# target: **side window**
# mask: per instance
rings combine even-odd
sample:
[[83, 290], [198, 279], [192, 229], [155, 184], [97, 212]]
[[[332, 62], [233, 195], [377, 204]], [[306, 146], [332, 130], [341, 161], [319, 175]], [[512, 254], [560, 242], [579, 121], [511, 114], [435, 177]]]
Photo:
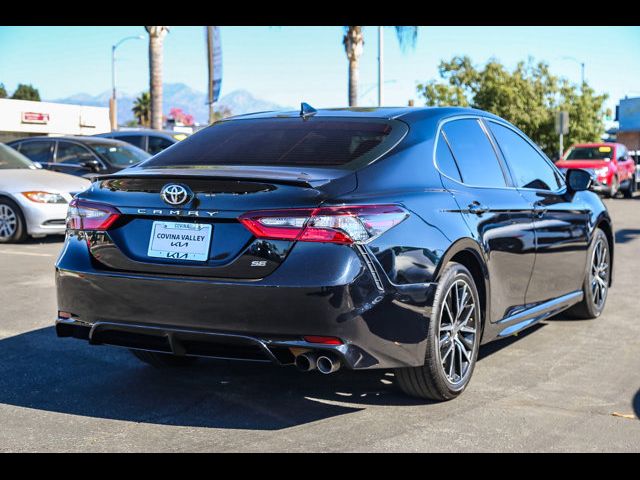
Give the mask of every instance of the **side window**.
[[124, 141], [144, 150], [145, 148], [144, 144], [145, 136], [143, 135], [126, 135], [128, 136], [124, 136], [112, 137], [118, 140]]
[[29, 141], [21, 144], [19, 151], [31, 160], [36, 162], [47, 163], [51, 161], [51, 149], [53, 142], [45, 141]]
[[449, 177], [459, 181], [463, 181], [457, 165], [445, 138], [442, 132], [441, 132], [438, 138], [436, 149], [436, 162], [440, 171]]
[[506, 182], [498, 158], [487, 136], [476, 119], [462, 119], [446, 123], [443, 128], [464, 183], [472, 186], [495, 187], [506, 187]]
[[624, 161], [626, 158], [626, 152], [627, 154], [625, 147], [621, 146], [618, 146], [617, 149], [617, 160], [620, 161]]
[[547, 190], [556, 190], [562, 185], [554, 169], [524, 138], [514, 131], [508, 128], [493, 122], [488, 121], [488, 125], [513, 173], [516, 184], [520, 187]]
[[95, 160], [95, 156], [85, 148], [80, 145], [59, 141], [56, 156], [56, 163], [77, 163], [84, 160]]
[[149, 136], [148, 143], [148, 153], [154, 155], [174, 144], [172, 142], [164, 138], [160, 137], [153, 136]]

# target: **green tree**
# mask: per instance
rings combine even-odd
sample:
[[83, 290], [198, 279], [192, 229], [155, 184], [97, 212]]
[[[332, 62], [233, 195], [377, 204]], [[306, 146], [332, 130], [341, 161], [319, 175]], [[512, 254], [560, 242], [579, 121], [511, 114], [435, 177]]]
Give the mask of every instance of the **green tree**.
[[229, 117], [233, 115], [231, 111], [228, 107], [223, 105], [218, 109], [215, 110], [213, 114], [213, 122], [216, 122], [225, 118]]
[[142, 92], [136, 99], [133, 104], [132, 111], [134, 115], [138, 122], [138, 126], [139, 125], [149, 128], [150, 124], [151, 97], [149, 92]]
[[483, 68], [476, 68], [467, 56], [440, 62], [439, 69], [440, 81], [432, 80], [416, 87], [429, 106], [468, 106], [488, 111], [508, 120], [526, 133], [550, 156], [554, 156], [557, 150], [558, 140], [554, 125], [556, 113], [561, 110], [569, 111], [570, 120], [569, 133], [565, 138], [565, 144], [598, 140], [604, 132], [604, 103], [608, 97], [606, 94], [598, 95], [586, 83], [579, 88], [566, 80], [552, 75], [547, 64], [543, 62], [534, 63], [531, 58], [526, 62], [519, 62], [511, 72], [495, 59], [491, 59]]
[[31, 85], [22, 84], [18, 84], [18, 85], [11, 98], [14, 99], [23, 100], [40, 101], [40, 95], [38, 90]]
[[[357, 105], [359, 74], [359, 59], [363, 52], [364, 45], [363, 26], [344, 26], [345, 33], [343, 38], [343, 42], [348, 60], [349, 64], [348, 83], [348, 92], [349, 106], [355, 107]], [[394, 26], [397, 38], [403, 51], [409, 46], [414, 46], [417, 38], [418, 26]]]
[[7, 98], [8, 95], [3, 83], [0, 83], [0, 98]]

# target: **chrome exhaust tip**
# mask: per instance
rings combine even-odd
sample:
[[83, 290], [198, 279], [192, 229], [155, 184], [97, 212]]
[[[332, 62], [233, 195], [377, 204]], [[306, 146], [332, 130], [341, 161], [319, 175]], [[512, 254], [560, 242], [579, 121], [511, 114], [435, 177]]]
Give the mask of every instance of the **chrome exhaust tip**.
[[330, 374], [335, 372], [340, 369], [341, 363], [339, 359], [331, 356], [325, 355], [317, 357], [316, 363], [319, 372], [323, 374]]
[[295, 357], [295, 365], [300, 371], [304, 372], [308, 372], [316, 369], [317, 361], [317, 355], [312, 352], [308, 352], [299, 355]]

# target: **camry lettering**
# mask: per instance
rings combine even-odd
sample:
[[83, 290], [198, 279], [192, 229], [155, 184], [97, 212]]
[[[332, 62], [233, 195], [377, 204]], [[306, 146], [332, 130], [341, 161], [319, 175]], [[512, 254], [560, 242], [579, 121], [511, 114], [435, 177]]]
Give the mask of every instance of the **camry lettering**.
[[172, 216], [183, 216], [198, 217], [203, 216], [212, 217], [216, 216], [220, 212], [216, 211], [211, 211], [173, 210], [169, 210], [155, 209], [151, 210], [144, 208], [137, 208], [136, 213], [140, 215]]

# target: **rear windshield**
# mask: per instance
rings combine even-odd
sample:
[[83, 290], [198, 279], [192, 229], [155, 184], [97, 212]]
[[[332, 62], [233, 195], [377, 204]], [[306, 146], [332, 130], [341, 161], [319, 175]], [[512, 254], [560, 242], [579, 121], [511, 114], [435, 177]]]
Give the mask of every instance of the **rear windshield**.
[[610, 146], [594, 146], [590, 147], [575, 147], [571, 148], [566, 158], [568, 160], [603, 160], [612, 158], [613, 152], [613, 148]]
[[219, 122], [189, 137], [140, 165], [144, 168], [199, 167], [222, 165], [294, 166], [303, 165], [318, 167], [329, 166], [337, 167], [356, 164], [365, 164], [385, 153], [401, 139], [408, 127], [403, 122], [378, 119], [325, 118], [304, 119], [298, 118], [278, 118], [235, 120]]

